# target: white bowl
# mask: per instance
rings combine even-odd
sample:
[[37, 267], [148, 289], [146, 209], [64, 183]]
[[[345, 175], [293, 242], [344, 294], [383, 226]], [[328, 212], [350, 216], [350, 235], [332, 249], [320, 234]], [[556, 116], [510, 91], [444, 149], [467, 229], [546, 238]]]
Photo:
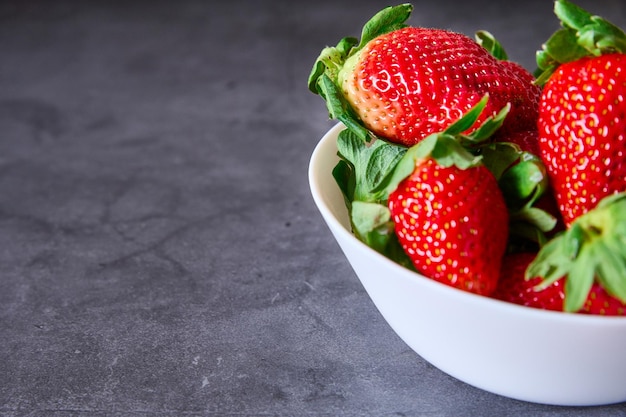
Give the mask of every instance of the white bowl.
[[458, 379], [486, 391], [521, 400], [554, 405], [600, 405], [626, 401], [626, 317], [603, 317], [547, 311], [519, 306], [476, 295], [444, 285], [408, 270], [389, 260], [355, 238], [350, 229], [348, 214], [340, 191], [331, 172], [338, 160], [336, 138], [343, 126], [337, 124], [321, 140], [312, 154], [309, 169], [309, 181], [313, 198], [324, 219], [371, 299], [390, 326], [417, 354], [441, 370]]

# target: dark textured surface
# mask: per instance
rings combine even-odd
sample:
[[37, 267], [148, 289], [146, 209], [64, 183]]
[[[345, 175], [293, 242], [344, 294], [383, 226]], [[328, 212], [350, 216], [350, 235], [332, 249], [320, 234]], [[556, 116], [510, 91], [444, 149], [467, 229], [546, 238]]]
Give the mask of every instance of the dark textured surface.
[[[392, 332], [372, 305], [313, 205], [306, 178], [308, 158], [317, 140], [331, 125], [321, 100], [306, 91], [306, 76], [320, 49], [346, 35], [358, 36], [362, 23], [387, 2], [190, 1], [120, 2], [0, 1], [0, 416], [424, 416], [625, 416], [625, 404], [593, 408], [564, 408], [525, 403], [486, 393], [449, 377], [419, 358]], [[476, 29], [488, 29], [501, 39], [512, 58], [531, 68], [538, 45], [557, 27], [549, 2], [417, 1], [411, 24], [451, 28], [471, 35]], [[621, 0], [588, 2], [581, 3], [625, 26], [626, 8]]]

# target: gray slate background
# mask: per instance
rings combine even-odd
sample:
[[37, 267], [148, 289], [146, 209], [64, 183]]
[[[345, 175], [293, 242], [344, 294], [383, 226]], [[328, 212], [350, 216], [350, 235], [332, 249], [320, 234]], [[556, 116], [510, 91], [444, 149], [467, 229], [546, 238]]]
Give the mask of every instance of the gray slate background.
[[[322, 101], [306, 91], [306, 77], [320, 49], [346, 35], [359, 36], [361, 25], [388, 2], [322, 0], [314, 2], [262, 1], [41, 1], [1, 0], [0, 5], [0, 416], [391, 416], [626, 416], [626, 404], [592, 408], [554, 407], [521, 402], [486, 393], [447, 376], [418, 357], [390, 330], [366, 295], [312, 203], [306, 177], [309, 156], [318, 139], [334, 122], [329, 121]], [[503, 2], [479, 0], [456, 1], [416, 1], [411, 24], [446, 28], [470, 34], [479, 29], [490, 29], [504, 44], [512, 58], [532, 69], [535, 51], [556, 27], [550, 1]], [[584, 1], [580, 3], [626, 28], [626, 7], [622, 0]]]

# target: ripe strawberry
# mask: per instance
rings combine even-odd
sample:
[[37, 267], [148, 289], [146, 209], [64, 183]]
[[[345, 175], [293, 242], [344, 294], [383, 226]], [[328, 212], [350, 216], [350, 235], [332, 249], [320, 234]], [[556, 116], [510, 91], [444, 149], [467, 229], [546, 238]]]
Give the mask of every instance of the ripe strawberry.
[[[600, 200], [607, 195], [626, 190], [626, 154], [624, 150], [626, 143], [626, 102], [623, 97], [626, 90], [626, 37], [623, 31], [563, 0], [558, 0], [554, 10], [563, 22], [564, 27], [545, 43], [544, 50], [538, 56], [538, 65], [546, 72], [539, 77], [539, 83], [546, 81], [541, 98], [538, 123], [540, 155], [546, 165], [559, 207], [566, 225], [570, 225], [575, 219], [597, 205]], [[604, 38], [608, 26], [613, 30]]]
[[414, 145], [431, 133], [440, 132], [459, 119], [487, 94], [491, 97], [486, 110], [467, 133], [476, 128], [490, 115], [494, 115], [507, 104], [511, 103], [511, 110], [503, 126], [504, 130], [515, 130], [535, 125], [538, 108], [539, 89], [529, 81], [533, 77], [527, 72], [521, 76], [522, 68], [499, 60], [472, 39], [462, 34], [439, 29], [407, 27], [403, 24], [411, 12], [410, 4], [384, 9], [366, 24], [360, 44], [343, 39], [336, 48], [325, 48], [314, 67], [309, 83], [310, 89], [326, 98], [332, 118], [338, 118], [350, 128], [361, 126], [381, 137], [408, 146]]
[[[463, 147], [459, 139], [450, 129], [474, 123], [481, 113], [470, 112], [443, 133], [430, 135], [407, 151], [393, 173], [388, 201], [388, 207], [400, 245], [418, 271], [424, 275], [448, 285], [479, 294], [488, 295], [495, 289], [499, 275], [501, 259], [507, 246], [509, 216], [505, 201], [494, 174], [482, 163], [481, 157], [474, 156]], [[484, 110], [486, 101], [482, 100], [478, 108]]]
[[594, 207], [606, 195], [626, 190], [626, 155], [624, 151], [626, 144], [626, 103], [623, 99], [626, 86], [626, 54], [612, 54], [593, 58], [584, 58], [571, 63], [561, 65], [552, 76], [546, 85], [541, 103], [539, 120], [541, 156], [547, 166], [560, 209], [567, 224]]
[[564, 293], [562, 287], [562, 280], [558, 280], [539, 292], [536, 287], [543, 281], [540, 277], [533, 277], [527, 280], [525, 278], [525, 272], [528, 266], [535, 258], [536, 254], [529, 252], [507, 254], [503, 259], [500, 276], [497, 287], [491, 297], [504, 301], [535, 308], [557, 311], [563, 311], [563, 305]]
[[389, 206], [395, 225], [395, 230], [401, 245], [419, 272], [440, 282], [480, 294], [490, 294], [495, 288], [499, 274], [500, 260], [505, 250], [508, 234], [508, 212], [496, 181], [490, 171], [483, 164], [462, 168], [455, 165], [443, 166], [432, 157], [416, 160], [414, 172], [401, 183], [389, 197]]

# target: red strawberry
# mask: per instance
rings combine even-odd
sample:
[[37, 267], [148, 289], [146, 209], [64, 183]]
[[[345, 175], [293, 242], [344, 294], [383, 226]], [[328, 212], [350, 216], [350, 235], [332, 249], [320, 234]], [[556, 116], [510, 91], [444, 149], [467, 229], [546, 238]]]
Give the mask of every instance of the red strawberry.
[[547, 70], [539, 78], [539, 83], [546, 81], [541, 98], [538, 123], [540, 155], [546, 165], [559, 207], [567, 227], [579, 216], [596, 206], [601, 199], [607, 195], [626, 190], [626, 117], [626, 102], [623, 97], [626, 90], [626, 54], [626, 34], [617, 28], [606, 37], [601, 36], [606, 32], [608, 23], [563, 0], [558, 0], [554, 10], [564, 23], [564, 27], [548, 40], [538, 56], [539, 67]]
[[[479, 105], [443, 133], [430, 135], [407, 151], [393, 173], [388, 201], [388, 207], [400, 245], [418, 271], [426, 276], [448, 285], [487, 296], [495, 289], [499, 275], [501, 259], [507, 246], [509, 216], [505, 201], [494, 174], [482, 163], [481, 157], [473, 155], [462, 146], [458, 134], [462, 127], [474, 123], [480, 114], [476, 109], [484, 109], [486, 101], [482, 100]], [[502, 118], [489, 119], [501, 124]]]
[[[351, 127], [361, 125], [375, 134], [391, 141], [409, 146], [416, 144], [429, 134], [443, 131], [475, 105], [488, 93], [490, 98], [487, 108], [479, 120], [466, 130], [470, 132], [478, 126], [490, 115], [494, 115], [507, 104], [511, 103], [511, 110], [502, 129], [513, 130], [535, 126], [538, 107], [538, 88], [529, 81], [530, 74], [520, 75], [521, 67], [503, 63], [472, 39], [462, 34], [439, 29], [405, 27], [404, 22], [412, 10], [408, 4], [382, 10], [366, 26], [360, 43], [350, 45], [344, 40], [335, 48], [326, 48], [314, 67], [309, 87], [326, 98], [331, 114]], [[379, 28], [375, 31], [366, 31], [370, 27]], [[399, 15], [399, 19], [390, 18]]]
[[626, 102], [623, 98], [626, 90], [626, 54], [612, 54], [593, 58], [585, 58], [561, 65], [551, 77], [545, 87], [541, 102], [539, 121], [540, 137], [540, 154], [547, 167], [560, 209], [567, 224], [594, 207], [606, 195], [626, 190], [626, 155], [624, 151], [626, 144]]
[[501, 273], [497, 288], [491, 297], [504, 301], [535, 308], [558, 311], [562, 311], [564, 295], [562, 287], [562, 280], [557, 281], [539, 292], [535, 287], [541, 283], [543, 279], [536, 277], [526, 280], [525, 277], [525, 272], [528, 266], [535, 258], [536, 254], [528, 252], [509, 254], [504, 257], [502, 264]]
[[508, 212], [496, 181], [490, 171], [483, 164], [461, 169], [454, 165], [446, 167], [441, 165], [433, 158], [425, 158], [416, 161], [414, 172], [402, 182], [389, 197], [389, 206], [395, 225], [395, 230], [401, 245], [419, 272], [438, 281], [466, 290], [481, 294], [490, 294], [495, 288], [499, 274], [500, 260], [505, 250], [508, 234]]

